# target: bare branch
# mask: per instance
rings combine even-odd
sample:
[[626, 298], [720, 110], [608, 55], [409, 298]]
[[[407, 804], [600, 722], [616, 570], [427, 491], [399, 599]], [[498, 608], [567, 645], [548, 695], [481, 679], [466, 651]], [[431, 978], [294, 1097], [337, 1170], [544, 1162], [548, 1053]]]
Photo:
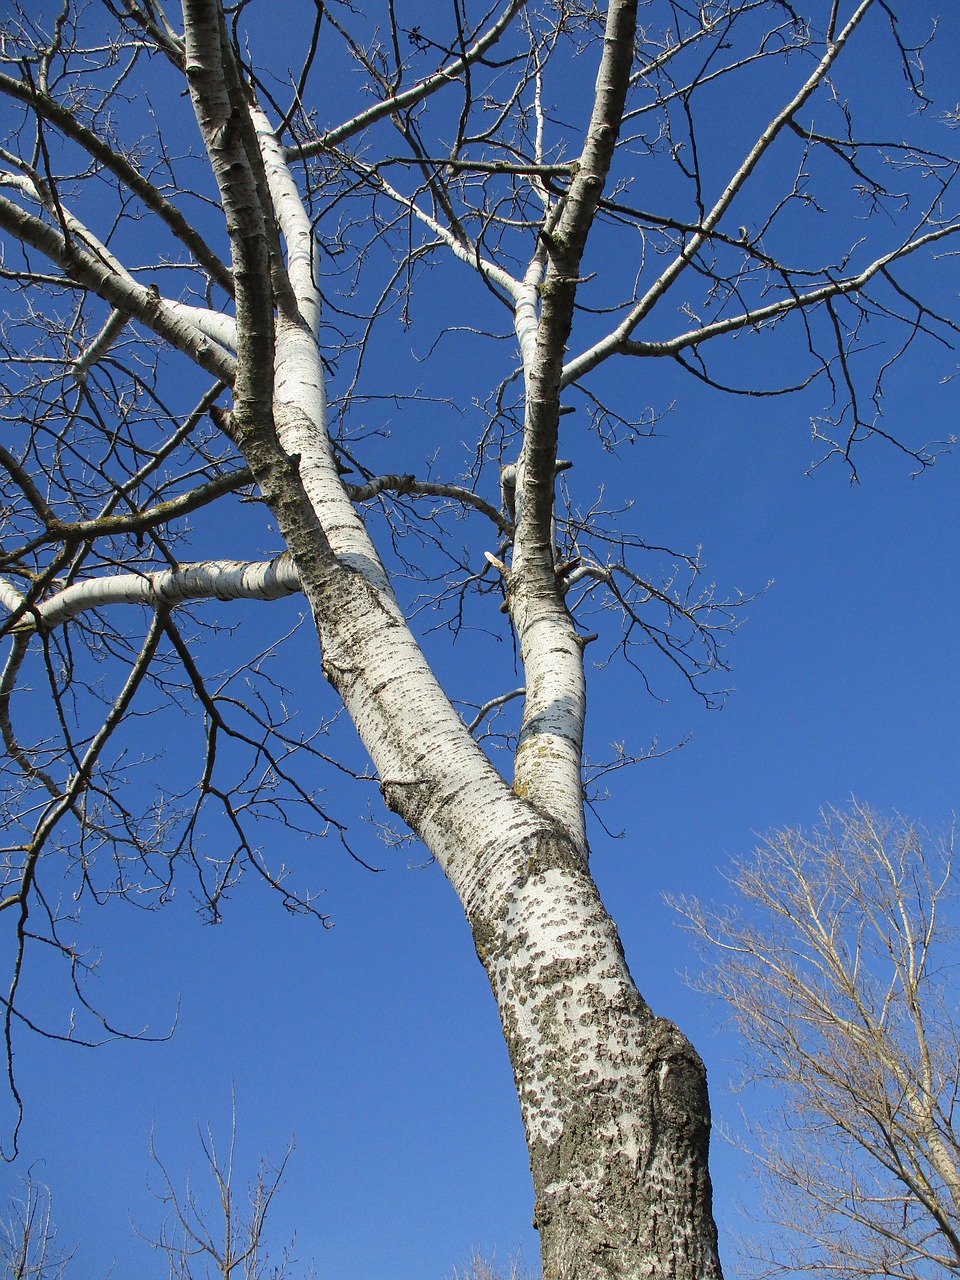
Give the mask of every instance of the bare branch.
[[527, 0], [510, 0], [500, 17], [471, 47], [434, 74], [366, 109], [353, 118], [311, 141], [287, 148], [287, 160], [303, 159], [333, 149], [378, 121], [411, 109], [431, 95], [459, 78], [472, 63], [481, 59], [510, 28], [516, 15], [524, 8]]

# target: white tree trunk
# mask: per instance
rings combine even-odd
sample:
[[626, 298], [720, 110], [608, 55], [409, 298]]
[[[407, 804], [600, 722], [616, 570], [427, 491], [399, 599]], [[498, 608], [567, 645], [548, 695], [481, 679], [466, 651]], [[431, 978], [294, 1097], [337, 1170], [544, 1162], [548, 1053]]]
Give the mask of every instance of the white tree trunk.
[[[529, 287], [517, 288], [518, 323], [531, 398], [545, 390], [551, 403], [535, 404], [522, 460], [528, 471], [509, 596], [529, 680], [514, 790], [496, 772], [446, 697], [401, 612], [378, 557], [340, 482], [327, 431], [323, 373], [315, 338], [318, 308], [311, 272], [308, 223], [281, 155], [263, 117], [254, 110], [248, 138], [235, 126], [240, 92], [232, 85], [215, 0], [186, 0], [187, 66], [201, 126], [232, 232], [238, 310], [263, 319], [262, 298], [272, 286], [278, 309], [273, 368], [268, 371], [256, 346], [245, 357], [240, 336], [234, 423], [240, 445], [291, 553], [317, 626], [324, 673], [337, 690], [376, 766], [384, 798], [434, 853], [461, 899], [499, 1008], [527, 1132], [545, 1274], [556, 1280], [656, 1277], [696, 1280], [719, 1275], [707, 1167], [709, 1115], [702, 1063], [672, 1025], [652, 1016], [629, 974], [618, 937], [587, 869], [579, 759], [585, 706], [582, 649], [557, 588], [552, 541], [553, 476], [556, 453], [556, 397], [573, 283], [546, 276], [562, 296], [548, 350], [532, 341]], [[254, 217], [249, 203], [257, 188], [267, 188], [288, 250], [285, 285], [267, 279], [262, 251], [269, 221]], [[599, 127], [594, 165], [585, 165], [580, 202], [596, 199], [613, 140]], [[611, 46], [620, 59], [632, 56], [633, 5], [614, 3], [612, 21], [622, 28]], [[580, 249], [570, 250], [574, 275]]]
[[[566, 201], [520, 280], [483, 256], [462, 230], [429, 223], [451, 249], [511, 298], [527, 396], [524, 444], [517, 470], [513, 563], [501, 567], [526, 674], [525, 704], [513, 787], [495, 770], [439, 684], [396, 599], [387, 574], [339, 472], [328, 429], [312, 227], [283, 152], [236, 62], [218, 0], [184, 0], [184, 69], [230, 233], [235, 304], [231, 315], [167, 299], [142, 285], [78, 219], [46, 220], [0, 195], [0, 222], [113, 307], [105, 329], [76, 363], [77, 378], [132, 318], [146, 325], [232, 389], [233, 408], [216, 416], [250, 467], [209, 481], [197, 490], [255, 481], [287, 546], [284, 555], [260, 564], [216, 562], [72, 581], [34, 606], [9, 577], [0, 579], [0, 603], [18, 616], [17, 663], [33, 631], [62, 626], [84, 610], [131, 602], [164, 610], [196, 597], [271, 599], [298, 589], [306, 594], [319, 638], [323, 673], [338, 692], [376, 767], [385, 801], [431, 849], [460, 897], [498, 1006], [527, 1133], [545, 1275], [553, 1280], [708, 1280], [719, 1275], [707, 1169], [709, 1115], [702, 1063], [675, 1027], [653, 1015], [638, 993], [589, 871], [581, 779], [585, 692], [582, 647], [557, 579], [553, 526], [559, 391], [582, 250], [612, 155], [633, 53], [636, 0], [612, 0], [590, 133]], [[160, 616], [117, 707], [122, 715], [163, 632]], [[47, 207], [44, 183], [26, 177], [7, 180], [14, 193]], [[85, 776], [82, 769], [57, 804], [70, 805]], [[185, 494], [164, 515], [191, 510], [193, 495]]]
[[578, 845], [561, 826], [514, 793], [494, 770], [445, 697], [394, 601], [354, 571], [304, 549], [294, 552], [320, 634], [325, 675], [334, 683], [376, 765], [385, 799], [433, 851], [462, 901], [500, 1013], [526, 1127], [545, 1275], [564, 1280], [652, 1277], [692, 1280], [719, 1275], [707, 1163], [709, 1112], [703, 1067], [695, 1052], [673, 1025], [651, 1014], [630, 976], [614, 924], [604, 909]]

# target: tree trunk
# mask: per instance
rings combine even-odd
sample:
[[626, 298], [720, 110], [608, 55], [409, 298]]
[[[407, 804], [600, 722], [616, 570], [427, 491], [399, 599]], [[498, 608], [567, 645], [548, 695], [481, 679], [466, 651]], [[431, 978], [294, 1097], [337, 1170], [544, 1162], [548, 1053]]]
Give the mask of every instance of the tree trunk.
[[[292, 556], [318, 629], [324, 674], [338, 692], [377, 769], [385, 801], [416, 832], [439, 861], [465, 908], [500, 1011], [527, 1133], [545, 1278], [549, 1280], [711, 1280], [719, 1275], [707, 1163], [709, 1116], [704, 1071], [697, 1055], [671, 1024], [653, 1016], [632, 982], [617, 934], [587, 869], [580, 769], [585, 695], [581, 644], [559, 590], [554, 562], [553, 511], [562, 334], [536, 364], [537, 410], [530, 418], [521, 464], [524, 503], [507, 594], [521, 644], [527, 687], [515, 790], [496, 772], [440, 686], [406, 620], [377, 554], [338, 476], [327, 428], [322, 365], [315, 337], [320, 302], [310, 268], [311, 227], [263, 117], [244, 100], [217, 0], [188, 0], [187, 74], [226, 212], [238, 211], [231, 230], [238, 311], [270, 319], [270, 344], [239, 341], [231, 429]], [[594, 208], [609, 159], [623, 98], [632, 52], [635, 0], [611, 4], [601, 86], [623, 65], [615, 103], [603, 92], [578, 204]], [[566, 331], [585, 229], [574, 225], [566, 255], [569, 280], [550, 267], [551, 287], [568, 296], [566, 310], [557, 305], [554, 329]], [[289, 271], [281, 270], [274, 215], [290, 252]], [[275, 281], [276, 327], [265, 302]], [[244, 220], [259, 192], [265, 208]]]
[[485, 882], [481, 903], [468, 912], [479, 956], [487, 971], [499, 1008], [525, 1124], [536, 1198], [534, 1222], [540, 1233], [544, 1277], [554, 1280], [606, 1280], [651, 1276], [689, 1280], [720, 1276], [707, 1161], [710, 1120], [704, 1068], [693, 1048], [670, 1022], [654, 1016], [638, 992], [626, 964], [618, 934], [581, 859], [568, 843], [548, 829], [525, 839], [508, 858], [500, 855]]
[[[629, 973], [616, 929], [602, 904], [581, 848], [559, 825], [513, 791], [491, 765], [445, 697], [395, 602], [355, 572], [303, 554], [300, 569], [322, 641], [325, 673], [340, 693], [378, 768], [385, 801], [428, 844], [461, 900], [495, 997], [511, 1059], [530, 1153], [544, 1276], [552, 1280], [712, 1280], [720, 1274], [707, 1160], [710, 1122], [704, 1067], [692, 1047], [670, 1022], [652, 1015]], [[296, 549], [298, 536], [288, 527], [287, 540]]]
[[470, 735], [441, 689], [395, 600], [363, 575], [332, 560], [308, 521], [299, 527], [279, 505], [278, 515], [318, 625], [325, 673], [340, 694], [378, 769], [385, 801], [421, 837], [437, 858], [463, 904], [499, 1009], [525, 1125], [536, 1199], [535, 1223], [540, 1233], [544, 1276], [552, 1280], [707, 1280], [720, 1276], [707, 1161], [710, 1121], [704, 1066], [675, 1026], [651, 1013], [629, 973], [615, 926], [601, 903], [582, 845], [503, 780]]

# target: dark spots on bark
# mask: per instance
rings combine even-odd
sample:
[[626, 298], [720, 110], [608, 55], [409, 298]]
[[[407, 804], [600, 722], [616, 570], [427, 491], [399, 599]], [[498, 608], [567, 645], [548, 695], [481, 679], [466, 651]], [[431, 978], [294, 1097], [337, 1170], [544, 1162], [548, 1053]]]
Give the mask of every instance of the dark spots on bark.
[[645, 1072], [652, 1094], [656, 1099], [655, 1109], [666, 1125], [673, 1131], [689, 1131], [692, 1140], [703, 1140], [705, 1152], [709, 1134], [710, 1115], [705, 1070], [702, 1061], [690, 1043], [670, 1021], [656, 1017], [654, 1031], [647, 1054]]
[[478, 957], [486, 970], [489, 961], [497, 949], [497, 942], [498, 932], [493, 922], [479, 913], [468, 914], [468, 919]]
[[559, 833], [545, 833], [536, 836], [524, 849], [525, 858], [518, 881], [521, 886], [526, 880], [541, 877], [553, 870], [561, 870], [576, 874], [583, 871], [583, 858], [571, 841]]
[[711, 1188], [706, 1164], [710, 1119], [704, 1068], [696, 1052], [671, 1023], [656, 1017], [635, 1072], [599, 1084], [572, 1107], [561, 1137], [553, 1143], [532, 1142], [531, 1158], [536, 1194], [535, 1224], [541, 1233], [545, 1264], [556, 1254], [555, 1274], [565, 1280], [624, 1280], [639, 1276], [672, 1280], [718, 1280], [720, 1274], [711, 1211]]
[[469, 915], [475, 946], [495, 992], [528, 1135], [545, 1276], [571, 1280], [720, 1280], [707, 1160], [710, 1120], [704, 1068], [697, 1054], [673, 1024], [652, 1014], [629, 975], [618, 935], [574, 846], [547, 823], [510, 855], [512, 875], [494, 898]]
[[408, 780], [396, 779], [382, 780], [379, 788], [386, 807], [392, 812], [398, 815], [411, 830], [416, 831], [419, 817], [429, 806], [435, 790], [430, 781], [418, 778]]

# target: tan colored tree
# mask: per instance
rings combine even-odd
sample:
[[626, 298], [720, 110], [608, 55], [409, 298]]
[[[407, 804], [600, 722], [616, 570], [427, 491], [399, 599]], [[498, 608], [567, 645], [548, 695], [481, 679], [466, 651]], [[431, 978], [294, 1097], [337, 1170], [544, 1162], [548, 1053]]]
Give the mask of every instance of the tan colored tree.
[[[650, 374], [659, 360], [717, 388], [774, 396], [821, 381], [826, 409], [815, 425], [824, 451], [851, 462], [857, 442], [887, 431], [878, 414], [889, 363], [916, 339], [953, 334], [954, 324], [917, 296], [912, 268], [960, 230], [944, 122], [921, 115], [927, 19], [906, 33], [885, 0], [553, 3], [339, 4], [270, 5], [114, 0], [85, 9], [63, 4], [11, 6], [0, 36], [0, 90], [5, 112], [0, 203], [9, 316], [3, 330], [1, 603], [6, 651], [0, 683], [0, 728], [5, 748], [3, 917], [13, 973], [4, 1006], [11, 1089], [14, 1031], [38, 1022], [21, 980], [34, 948], [62, 956], [93, 1037], [105, 1015], [90, 1007], [69, 917], [78, 901], [163, 901], [183, 867], [214, 918], [244, 868], [278, 888], [291, 910], [317, 911], [296, 876], [303, 834], [325, 832], [357, 852], [348, 817], [320, 799], [321, 778], [358, 771], [347, 748], [320, 735], [341, 708], [357, 728], [385, 804], [427, 846], [460, 898], [500, 1013], [527, 1135], [545, 1273], [551, 1280], [710, 1279], [720, 1274], [707, 1164], [709, 1112], [703, 1066], [690, 1042], [641, 997], [589, 868], [583, 770], [587, 646], [647, 678], [659, 659], [711, 699], [732, 609], [702, 584], [697, 556], [676, 554], [614, 512], [571, 469], [593, 430], [608, 449], [646, 429], [635, 389], [618, 405], [606, 373], [615, 365]], [[316, 641], [281, 682], [270, 674], [289, 621], [237, 660], [236, 600], [273, 618], [288, 596], [300, 595]], [[441, 362], [416, 359], [397, 336], [416, 323], [419, 353], [467, 342], [455, 431], [436, 409]], [[187, 748], [186, 714], [204, 725], [192, 785], [168, 785], [148, 755], [172, 720], [179, 766]], [[484, 657], [447, 671], [421, 623], [426, 602], [450, 635], [494, 634]], [[851, 100], [894, 67], [895, 135], [878, 134]], [[731, 384], [723, 351], [737, 335], [763, 352]], [[400, 404], [408, 414], [394, 450], [382, 447], [383, 420]], [[326, 699], [303, 730], [290, 713], [299, 700], [314, 708]], [[934, 450], [902, 445], [921, 468]]]
[[745, 1040], [745, 1077], [765, 1086], [759, 1096], [769, 1104], [764, 1120], [753, 1126], [753, 1144], [768, 1191], [772, 1229], [752, 1245], [754, 1269], [763, 1274], [814, 1272], [839, 1277], [894, 1277], [909, 1280], [960, 1273], [960, 1131], [956, 1109], [960, 1090], [960, 1011], [955, 964], [955, 887], [951, 879], [952, 839], [939, 839], [898, 817], [888, 818], [856, 803], [847, 811], [826, 811], [821, 826], [809, 834], [790, 829], [773, 835], [729, 875], [741, 898], [734, 908], [711, 911], [690, 900], [679, 905], [702, 945], [708, 965], [702, 983], [726, 1001]]
[[23, 1180], [21, 1193], [10, 1202], [5, 1218], [0, 1223], [0, 1274], [7, 1280], [63, 1280], [72, 1256], [59, 1248], [53, 1219], [49, 1190], [32, 1177]]

